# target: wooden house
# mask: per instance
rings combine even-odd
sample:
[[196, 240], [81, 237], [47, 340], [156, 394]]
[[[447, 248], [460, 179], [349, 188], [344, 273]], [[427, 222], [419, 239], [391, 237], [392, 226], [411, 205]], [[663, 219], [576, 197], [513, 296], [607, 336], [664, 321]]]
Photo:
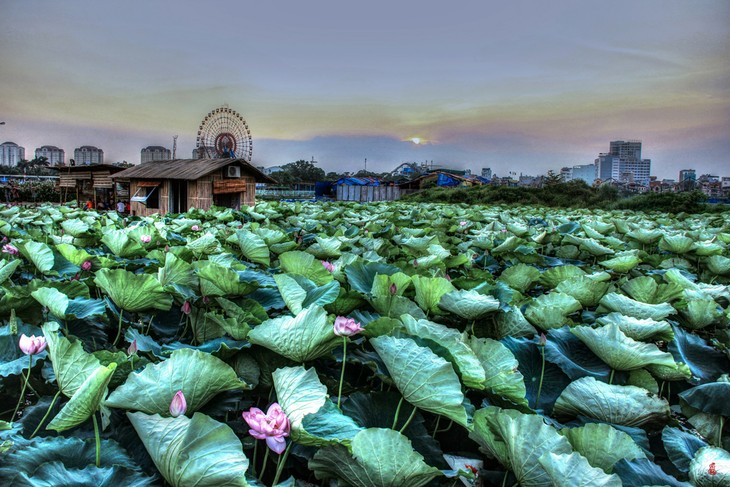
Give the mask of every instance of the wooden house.
[[207, 211], [212, 205], [238, 209], [242, 206], [253, 206], [255, 202], [255, 183], [269, 183], [276, 184], [276, 180], [272, 179], [243, 159], [222, 158], [218, 159], [182, 159], [148, 162], [127, 169], [114, 175], [115, 181], [129, 184], [130, 204], [131, 215], [145, 216], [157, 213], [163, 214], [184, 212], [193, 207]]
[[100, 203], [115, 205], [117, 195], [114, 189], [113, 175], [124, 170], [124, 168], [109, 164], [91, 164], [93, 165], [59, 166], [54, 166], [50, 169], [58, 171], [59, 180], [58, 184], [61, 195], [61, 201], [65, 202], [75, 198], [81, 205], [87, 200], [92, 199], [95, 208]]

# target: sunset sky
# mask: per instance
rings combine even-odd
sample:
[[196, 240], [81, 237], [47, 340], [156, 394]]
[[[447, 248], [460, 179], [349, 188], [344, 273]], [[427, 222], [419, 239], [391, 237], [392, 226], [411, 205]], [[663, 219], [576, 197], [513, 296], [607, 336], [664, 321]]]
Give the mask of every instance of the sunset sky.
[[498, 176], [513, 171], [537, 175], [569, 165], [592, 163], [599, 152], [607, 152], [611, 140], [642, 139], [643, 157], [652, 159], [652, 173], [662, 178], [676, 178], [680, 169], [730, 176], [730, 0], [539, 0], [431, 2], [427, 1], [275, 1], [81, 1], [0, 0], [0, 122], [0, 142], [12, 141], [25, 147], [28, 159], [40, 145], [57, 145], [71, 158], [75, 147], [92, 144], [105, 151], [105, 162], [139, 162], [141, 148], [152, 144], [172, 148], [172, 135], [178, 135], [178, 157], [191, 157], [199, 122], [210, 111], [224, 104], [244, 115], [253, 135], [253, 164], [267, 166], [314, 158], [325, 171], [361, 170], [367, 157], [369, 170], [388, 171], [402, 162], [430, 162], [459, 169], [490, 167]]

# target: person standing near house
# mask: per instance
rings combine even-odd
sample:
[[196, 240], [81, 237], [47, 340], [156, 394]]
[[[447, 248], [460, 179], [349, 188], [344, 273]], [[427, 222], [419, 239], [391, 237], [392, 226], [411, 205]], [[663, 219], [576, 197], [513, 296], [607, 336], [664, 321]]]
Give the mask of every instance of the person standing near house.
[[125, 213], [125, 205], [124, 201], [121, 200], [117, 202], [116, 208], [118, 213], [121, 214]]

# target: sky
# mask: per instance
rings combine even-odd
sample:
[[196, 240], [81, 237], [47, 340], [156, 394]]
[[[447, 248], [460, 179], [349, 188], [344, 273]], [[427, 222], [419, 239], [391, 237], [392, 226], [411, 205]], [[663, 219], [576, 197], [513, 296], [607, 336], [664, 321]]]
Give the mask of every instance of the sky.
[[72, 158], [74, 148], [91, 144], [104, 150], [104, 162], [140, 162], [140, 149], [152, 144], [172, 148], [173, 135], [178, 135], [177, 157], [191, 157], [200, 123], [210, 111], [225, 105], [241, 114], [252, 132], [254, 166], [272, 166], [312, 158], [327, 172], [356, 170], [387, 171], [404, 162], [426, 162], [457, 169], [490, 167], [497, 176], [513, 172], [536, 175], [567, 166], [590, 163], [615, 140], [641, 139], [643, 157], [652, 159], [652, 175], [676, 179], [680, 169], [730, 176], [730, 0], [582, 0], [380, 1], [354, 2], [325, 0], [252, 2], [242, 0], [172, 1], [0, 0], [0, 122], [0, 141], [12, 141], [26, 148], [27, 159], [42, 145], [58, 145]]

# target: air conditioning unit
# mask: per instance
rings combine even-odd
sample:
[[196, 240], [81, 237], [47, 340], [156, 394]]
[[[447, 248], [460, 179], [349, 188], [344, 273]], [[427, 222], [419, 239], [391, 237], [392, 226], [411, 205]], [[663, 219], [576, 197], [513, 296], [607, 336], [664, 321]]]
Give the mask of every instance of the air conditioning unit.
[[240, 178], [241, 176], [241, 168], [238, 166], [228, 166], [226, 169], [226, 177], [231, 178]]

